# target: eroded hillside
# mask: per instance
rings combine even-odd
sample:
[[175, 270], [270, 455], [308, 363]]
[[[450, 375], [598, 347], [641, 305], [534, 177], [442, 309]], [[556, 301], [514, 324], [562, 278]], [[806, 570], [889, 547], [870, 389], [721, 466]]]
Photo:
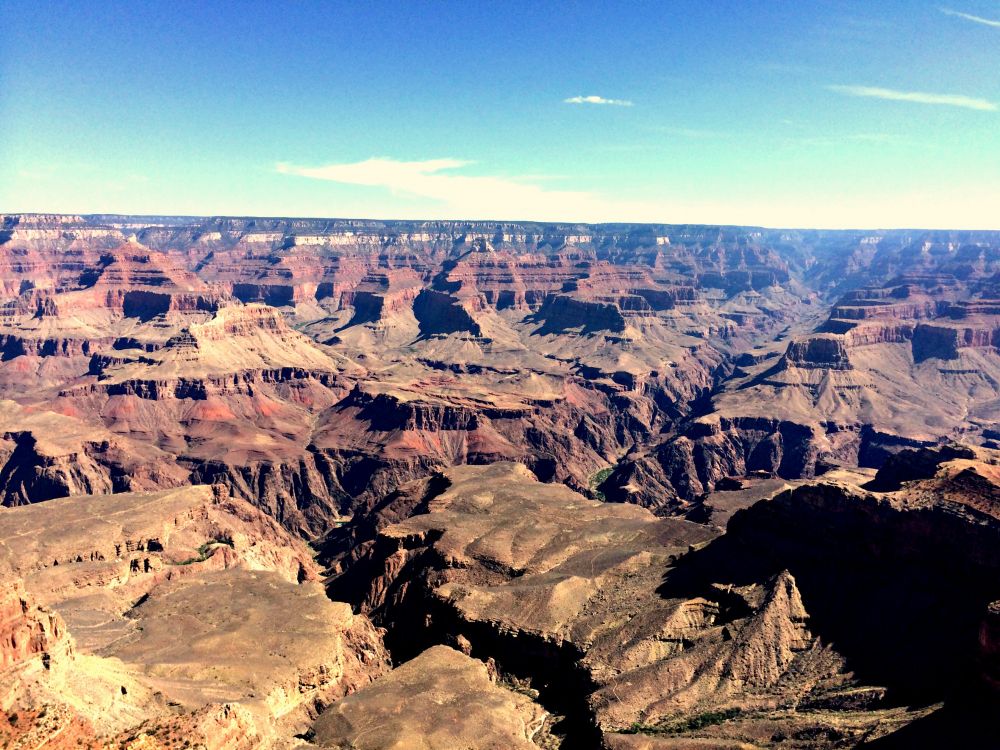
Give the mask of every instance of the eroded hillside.
[[3, 217], [0, 257], [0, 602], [4, 680], [0, 734], [13, 747], [213, 748], [300, 747], [826, 748], [980, 741], [997, 702], [997, 461], [1000, 433], [1000, 234], [981, 232], [821, 232], [724, 227], [30, 215]]
[[8, 216], [3, 219], [0, 340], [5, 450], [0, 490], [7, 505], [71, 494], [152, 489], [219, 481], [299, 533], [314, 537], [400, 484], [446, 466], [513, 460], [578, 490], [683, 514], [721, 479], [762, 471], [789, 478], [815, 475], [831, 465], [877, 465], [900, 446], [949, 439], [993, 440], [998, 366], [995, 349], [1000, 237], [992, 233], [806, 232], [711, 227], [115, 217]]

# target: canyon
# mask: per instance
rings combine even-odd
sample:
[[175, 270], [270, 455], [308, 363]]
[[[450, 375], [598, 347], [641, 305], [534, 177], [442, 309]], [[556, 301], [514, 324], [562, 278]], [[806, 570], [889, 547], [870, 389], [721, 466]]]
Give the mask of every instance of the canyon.
[[0, 736], [11, 747], [168, 748], [607, 748], [612, 750], [981, 746], [1000, 699], [1000, 232], [788, 230], [716, 226], [13, 214], [0, 217]]

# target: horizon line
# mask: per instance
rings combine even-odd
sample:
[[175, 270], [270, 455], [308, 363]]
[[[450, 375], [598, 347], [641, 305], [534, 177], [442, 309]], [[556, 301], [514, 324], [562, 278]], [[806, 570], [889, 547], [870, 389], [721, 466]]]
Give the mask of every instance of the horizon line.
[[620, 226], [645, 227], [703, 227], [781, 231], [895, 232], [973, 232], [1000, 233], [1000, 226], [989, 228], [982, 227], [860, 226], [801, 225], [764, 225], [716, 222], [605, 221], [601, 222], [546, 220], [443, 218], [378, 218], [355, 216], [322, 216], [263, 214], [208, 214], [88, 212], [34, 211], [0, 211], [0, 217], [31, 216], [78, 216], [82, 218], [113, 217], [153, 219], [196, 219], [205, 220], [218, 219], [308, 221], [333, 221], [402, 224], [421, 223], [539, 225], [560, 225], [597, 227]]

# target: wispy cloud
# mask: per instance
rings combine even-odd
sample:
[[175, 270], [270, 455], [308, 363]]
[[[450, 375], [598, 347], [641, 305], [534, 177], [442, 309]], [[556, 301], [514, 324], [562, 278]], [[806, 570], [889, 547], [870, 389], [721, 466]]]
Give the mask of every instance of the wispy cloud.
[[568, 104], [581, 104], [608, 105], [629, 107], [633, 106], [633, 102], [629, 100], [619, 99], [612, 99], [594, 95], [587, 96], [575, 96], [562, 100]]
[[946, 8], [940, 8], [939, 10], [944, 14], [964, 19], [976, 23], [996, 28], [1000, 28], [1000, 20], [990, 19]]
[[[995, 228], [995, 190], [987, 183], [969, 185], [955, 192], [950, 186], [904, 194], [897, 191], [850, 194], [813, 192], [787, 193], [781, 200], [770, 194], [711, 200], [665, 197], [661, 199], [633, 200], [604, 196], [596, 192], [548, 189], [523, 178], [460, 174], [455, 172], [473, 168], [470, 162], [452, 158], [412, 161], [375, 158], [359, 162], [310, 167], [278, 164], [276, 170], [287, 175], [394, 191], [400, 199], [388, 202], [384, 195], [364, 195], [361, 190], [354, 197], [354, 215], [376, 218], [520, 220], [583, 222], [650, 222], [728, 224], [780, 227], [944, 227]], [[287, 214], [295, 209], [276, 211], [273, 206], [259, 215]], [[151, 213], [151, 209], [138, 207], [132, 213]], [[311, 210], [328, 214], [330, 209], [320, 206]], [[236, 209], [214, 211], [219, 214], [236, 213]], [[313, 191], [319, 201], [322, 191]]]
[[988, 100], [953, 94], [941, 94], [921, 92], [908, 92], [876, 87], [839, 85], [831, 85], [826, 88], [832, 91], [850, 96], [874, 98], [895, 101], [901, 101], [932, 105], [940, 105], [964, 108], [983, 111], [998, 111], [998, 105]]
[[471, 162], [450, 158], [415, 161], [401, 161], [388, 158], [372, 158], [364, 161], [313, 167], [298, 166], [281, 163], [275, 167], [281, 173], [351, 185], [385, 188], [404, 197], [429, 200], [437, 204], [433, 213], [454, 218], [552, 220], [596, 220], [619, 214], [634, 216], [637, 206], [606, 200], [591, 192], [554, 189], [536, 184], [528, 178], [459, 174], [454, 171], [470, 166]]

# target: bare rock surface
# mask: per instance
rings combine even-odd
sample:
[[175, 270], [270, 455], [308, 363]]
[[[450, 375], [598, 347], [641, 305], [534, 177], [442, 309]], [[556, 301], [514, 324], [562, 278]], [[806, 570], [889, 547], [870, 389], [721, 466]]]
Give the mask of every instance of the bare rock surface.
[[397, 668], [389, 675], [333, 705], [313, 725], [312, 742], [323, 748], [356, 748], [360, 750], [450, 750], [457, 747], [475, 750], [527, 750], [538, 747], [532, 740], [544, 724], [545, 712], [527, 697], [497, 684], [491, 677], [485, 664], [445, 646], [434, 646]]
[[[391, 496], [378, 510], [386, 518], [370, 538], [354, 537], [351, 554], [330, 557], [338, 571], [328, 587], [388, 628], [389, 646], [403, 659], [436, 642], [454, 645], [480, 659], [494, 659], [499, 673], [528, 682], [543, 706], [576, 722], [564, 746], [650, 747], [847, 747], [894, 736], [916, 720], [944, 721], [956, 707], [990, 700], [995, 649], [990, 604], [997, 596], [996, 514], [1000, 495], [1000, 475], [982, 450], [964, 458], [942, 451], [933, 472], [886, 493], [865, 490], [871, 475], [832, 472], [825, 482], [786, 489], [734, 513], [724, 534], [690, 522], [657, 518], [641, 508], [596, 503], [557, 486], [541, 484], [518, 464], [457, 468]], [[983, 727], [967, 717], [950, 722], [951, 732], [973, 741]], [[928, 458], [903, 452], [886, 473], [898, 473], [908, 459], [927, 466]], [[945, 641], [931, 653], [919, 644], [942, 635]]]
[[[124, 217], [4, 216], [0, 264], [4, 297], [0, 322], [0, 388], [21, 410], [10, 408], [0, 498], [8, 506], [66, 495], [155, 489], [192, 483], [223, 483], [303, 536], [318, 536], [404, 482], [456, 464], [514, 460], [528, 465], [538, 475], [592, 493], [591, 480], [636, 445], [673, 426], [712, 388], [729, 355], [767, 339], [800, 314], [815, 315], [814, 293], [793, 276], [795, 259], [783, 257], [773, 240], [713, 228], [591, 227], [572, 225], [211, 219], [146, 221]], [[47, 447], [46, 426], [60, 422], [70, 427], [58, 452]]]
[[[0, 647], [3, 662], [0, 732], [10, 746], [163, 749], [187, 742], [219, 750], [310, 745], [310, 727], [340, 722], [335, 742], [443, 742], [426, 717], [443, 711], [464, 740], [512, 746], [657, 748], [978, 746], [997, 704], [997, 458], [1000, 430], [1000, 233], [936, 231], [820, 231], [698, 226], [31, 215], [3, 215], [0, 219]], [[404, 710], [421, 687], [448, 700], [420, 715]], [[384, 717], [390, 734], [357, 733], [366, 705]]]
[[63, 732], [85, 744], [111, 734], [153, 749], [168, 736], [206, 737], [207, 746], [223, 750], [287, 745], [321, 707], [389, 670], [380, 632], [362, 615], [354, 615], [348, 605], [327, 599], [307, 548], [271, 518], [218, 486], [181, 488], [153, 493], [71, 497], [0, 512], [0, 573], [5, 583], [2, 635], [5, 682], [3, 709], [23, 717], [10, 731], [22, 744], [46, 733]]

